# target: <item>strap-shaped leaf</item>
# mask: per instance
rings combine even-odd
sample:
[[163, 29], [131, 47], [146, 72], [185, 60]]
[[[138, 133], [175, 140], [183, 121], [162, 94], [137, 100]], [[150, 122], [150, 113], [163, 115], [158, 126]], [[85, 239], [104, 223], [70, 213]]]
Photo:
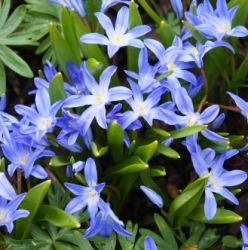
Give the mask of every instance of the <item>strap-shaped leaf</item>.
[[0, 60], [8, 67], [17, 73], [25, 77], [31, 78], [32, 76], [33, 78], [33, 73], [32, 71], [26, 62], [13, 51], [7, 47], [3, 45], [0, 44]]
[[79, 222], [76, 218], [60, 209], [59, 208], [48, 205], [41, 205], [38, 210], [34, 219], [36, 221], [46, 221], [58, 227], [74, 228], [78, 228], [80, 227], [80, 223]]
[[1, 60], [0, 61], [0, 96], [1, 94], [6, 92], [6, 78], [5, 69], [3, 64]]
[[8, 17], [10, 8], [11, 6], [11, 0], [4, 0], [0, 2], [1, 7], [0, 10], [0, 30], [3, 27]]
[[47, 180], [29, 190], [20, 206], [20, 209], [25, 209], [29, 211], [30, 213], [28, 217], [17, 220], [16, 227], [16, 237], [17, 239], [21, 239], [25, 238], [29, 235], [31, 226], [33, 219], [37, 212], [43, 200], [46, 195], [49, 188], [51, 184], [51, 180]]

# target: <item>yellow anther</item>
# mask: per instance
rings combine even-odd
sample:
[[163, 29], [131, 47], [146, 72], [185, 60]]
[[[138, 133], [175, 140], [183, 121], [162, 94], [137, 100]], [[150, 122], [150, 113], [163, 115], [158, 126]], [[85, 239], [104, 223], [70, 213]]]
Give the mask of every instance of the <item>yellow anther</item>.
[[96, 195], [96, 191], [93, 189], [91, 189], [88, 193], [89, 198], [90, 197], [94, 197]]
[[171, 63], [167, 64], [167, 66], [169, 71], [173, 71], [175, 68], [175, 64], [174, 63]]
[[198, 49], [195, 47], [192, 48], [192, 52], [194, 55], [198, 55]]
[[6, 215], [2, 214], [0, 214], [0, 221], [4, 221], [6, 219]]
[[101, 96], [100, 95], [96, 95], [95, 98], [96, 101], [100, 103], [104, 101], [104, 98]]
[[116, 35], [113, 40], [115, 44], [120, 44], [121, 42], [121, 36], [117, 35]]
[[23, 164], [27, 164], [29, 159], [27, 155], [25, 155], [21, 157], [20, 162]]

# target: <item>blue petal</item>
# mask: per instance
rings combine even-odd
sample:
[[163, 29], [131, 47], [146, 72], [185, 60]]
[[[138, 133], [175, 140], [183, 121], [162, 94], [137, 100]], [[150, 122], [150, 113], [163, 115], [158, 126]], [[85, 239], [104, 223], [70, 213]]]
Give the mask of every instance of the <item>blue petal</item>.
[[96, 12], [98, 13], [95, 13], [95, 15], [108, 36], [109, 37], [113, 36], [114, 32], [114, 28], [112, 23], [109, 17], [104, 14], [100, 12]]
[[97, 183], [97, 171], [95, 162], [92, 158], [88, 158], [85, 164], [84, 171], [85, 177], [87, 184], [91, 187], [95, 186]]
[[220, 188], [219, 187], [217, 191], [214, 191], [219, 194], [225, 198], [232, 202], [236, 205], [239, 205], [239, 201], [238, 200], [234, 195], [234, 194], [227, 189], [223, 187]]
[[221, 178], [221, 184], [224, 186], [235, 186], [240, 184], [244, 182], [247, 178], [247, 173], [245, 171], [239, 170], [231, 170], [233, 171], [229, 171], [222, 174], [220, 178]]
[[175, 93], [175, 102], [177, 106], [179, 111], [184, 114], [187, 115], [191, 115], [194, 111], [194, 109], [192, 101], [190, 97], [189, 97], [187, 92], [186, 89], [182, 88], [178, 88]]
[[109, 102], [124, 100], [125, 100], [131, 97], [132, 95], [132, 91], [128, 88], [120, 86], [121, 87], [114, 87], [109, 89]]
[[106, 113], [106, 109], [105, 106], [101, 106], [100, 108], [95, 109], [95, 117], [98, 124], [98, 125], [104, 129], [107, 129]]
[[133, 39], [144, 35], [151, 31], [152, 29], [147, 25], [141, 25], [137, 26], [131, 29], [126, 35], [126, 37], [130, 38], [128, 39]]
[[248, 29], [244, 28], [246, 27], [241, 26], [237, 26], [231, 30], [230, 35], [237, 37], [244, 37], [248, 35]]
[[126, 237], [130, 237], [134, 235], [130, 232], [124, 229], [123, 226], [118, 223], [114, 221], [112, 226], [114, 230], [115, 230], [117, 234], [122, 235]]
[[166, 64], [166, 51], [163, 45], [159, 42], [153, 39], [145, 39], [144, 42], [145, 46], [147, 46], [156, 56], [160, 62], [162, 66], [165, 62]]
[[122, 126], [123, 129], [125, 129], [131, 124], [138, 119], [137, 115], [132, 111], [126, 111], [126, 112], [122, 114], [122, 116], [118, 119], [118, 123]]
[[86, 189], [87, 188], [80, 185], [71, 183], [64, 183], [65, 187], [71, 191], [72, 193], [76, 195], [80, 195], [81, 196], [84, 192], [85, 194]]
[[38, 89], [36, 94], [35, 101], [38, 112], [43, 115], [49, 115], [51, 105], [50, 100], [49, 94], [48, 92], [45, 88], [42, 88]]
[[207, 129], [202, 130], [201, 133], [203, 136], [210, 140], [220, 142], [225, 142], [229, 141], [229, 139], [222, 136], [206, 128]]
[[26, 193], [22, 193], [22, 194], [17, 195], [15, 198], [8, 203], [7, 208], [11, 213], [15, 211], [18, 207], [25, 197]]
[[39, 165], [37, 165], [33, 166], [33, 167], [30, 174], [31, 175], [39, 179], [44, 179], [48, 177], [48, 175], [46, 171]]
[[0, 188], [1, 192], [0, 196], [1, 196], [6, 199], [11, 200], [13, 200], [16, 196], [15, 190], [14, 189], [6, 177], [4, 173], [0, 173]]
[[215, 215], [217, 210], [217, 204], [214, 196], [212, 192], [206, 189], [205, 192], [205, 198], [204, 209], [205, 215], [208, 220], [212, 219]]
[[242, 238], [245, 244], [246, 243], [247, 245], [248, 241], [248, 227], [243, 224], [241, 224], [240, 228], [242, 236]]
[[183, 16], [183, 7], [182, 0], [171, 0], [171, 3], [172, 7], [176, 14], [179, 19], [181, 19]]
[[108, 54], [109, 58], [112, 58], [115, 53], [120, 49], [120, 46], [109, 44], [107, 50], [108, 48]]
[[108, 90], [111, 78], [115, 72], [116, 72], [117, 68], [116, 66], [110, 66], [106, 68], [102, 73], [99, 80], [100, 91], [104, 93], [106, 93]]
[[157, 250], [157, 247], [154, 241], [150, 236], [146, 236], [145, 238], [144, 245], [144, 250]]
[[65, 208], [65, 211], [68, 213], [72, 214], [76, 212], [81, 210], [82, 209], [86, 206], [86, 200], [82, 198], [84, 197], [79, 196], [79, 197], [74, 198], [69, 202]]
[[200, 120], [203, 124], [207, 124], [211, 122], [216, 118], [218, 114], [220, 109], [218, 105], [211, 105], [211, 106], [205, 109], [200, 115]]
[[141, 185], [140, 188], [152, 202], [160, 208], [162, 208], [164, 204], [163, 205], [163, 200], [161, 196], [159, 195], [153, 190], [145, 186]]
[[96, 217], [95, 219], [91, 220], [91, 222], [90, 226], [87, 230], [84, 236], [84, 239], [87, 239], [95, 235], [102, 229], [103, 225], [103, 217], [102, 212], [99, 212]]
[[118, 34], [124, 34], [128, 27], [129, 17], [129, 8], [128, 8], [125, 6], [123, 7], [118, 11], [115, 24], [115, 32]]
[[109, 40], [104, 35], [97, 33], [91, 33], [83, 35], [80, 37], [80, 41], [84, 43], [90, 44], [94, 44], [107, 45], [109, 44]]

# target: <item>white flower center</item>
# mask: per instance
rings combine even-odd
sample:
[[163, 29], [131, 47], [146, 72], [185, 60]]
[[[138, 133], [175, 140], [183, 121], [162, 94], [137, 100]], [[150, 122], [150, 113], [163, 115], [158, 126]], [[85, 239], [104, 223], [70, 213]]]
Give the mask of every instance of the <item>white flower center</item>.
[[190, 118], [187, 125], [188, 127], [192, 127], [192, 126], [196, 125], [197, 121], [198, 121], [198, 117], [197, 116], [194, 116], [190, 117]]
[[167, 67], [169, 71], [174, 71], [175, 67], [175, 64], [174, 63], [171, 63], [167, 64]]
[[25, 155], [21, 157], [20, 162], [21, 163], [24, 165], [26, 165], [27, 164], [29, 159], [28, 155]]
[[143, 114], [147, 113], [147, 109], [144, 104], [145, 103], [141, 103], [137, 105], [137, 109], [136, 109], [135, 113], [139, 115], [143, 115]]
[[41, 126], [43, 129], [47, 129], [51, 127], [52, 123], [52, 118], [48, 116], [49, 117], [42, 117], [40, 118]]
[[122, 40], [122, 37], [119, 35], [115, 35], [113, 39], [113, 43], [117, 45], [120, 45]]
[[6, 215], [2, 213], [0, 213], [0, 221], [4, 221], [6, 219]]
[[231, 26], [230, 23], [226, 22], [224, 22], [220, 25], [222, 26], [220, 27], [222, 32], [227, 32], [231, 30]]
[[95, 197], [97, 194], [97, 192], [93, 189], [92, 189], [88, 192], [88, 196], [91, 198]]
[[197, 56], [199, 52], [197, 48], [195, 47], [193, 47], [192, 50], [193, 55]]
[[95, 98], [96, 102], [100, 104], [105, 103], [105, 98], [104, 97], [99, 95], [95, 95]]

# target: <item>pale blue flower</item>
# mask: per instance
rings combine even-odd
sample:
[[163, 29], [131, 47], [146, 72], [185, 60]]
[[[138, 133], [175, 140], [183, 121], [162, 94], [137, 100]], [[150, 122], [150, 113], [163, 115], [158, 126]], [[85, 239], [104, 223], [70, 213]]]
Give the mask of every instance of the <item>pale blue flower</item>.
[[80, 41], [84, 43], [95, 44], [99, 44], [108, 46], [108, 55], [110, 59], [121, 47], [130, 46], [139, 48], [143, 48], [144, 46], [143, 42], [136, 38], [142, 36], [151, 31], [150, 27], [146, 25], [140, 25], [135, 27], [128, 31], [127, 32], [128, 27], [129, 17], [129, 9], [124, 6], [119, 11], [116, 18], [115, 29], [109, 17], [104, 14], [100, 12], [95, 13], [96, 16], [99, 22], [105, 31], [107, 35], [107, 37], [101, 34], [97, 33], [91, 33], [81, 36]]
[[160, 208], [162, 208], [164, 204], [163, 205], [163, 200], [161, 196], [159, 195], [153, 190], [143, 185], [141, 185], [140, 188], [151, 201]]
[[144, 250], [157, 250], [157, 247], [153, 239], [151, 238], [153, 237], [147, 236], [145, 237], [144, 246]]

